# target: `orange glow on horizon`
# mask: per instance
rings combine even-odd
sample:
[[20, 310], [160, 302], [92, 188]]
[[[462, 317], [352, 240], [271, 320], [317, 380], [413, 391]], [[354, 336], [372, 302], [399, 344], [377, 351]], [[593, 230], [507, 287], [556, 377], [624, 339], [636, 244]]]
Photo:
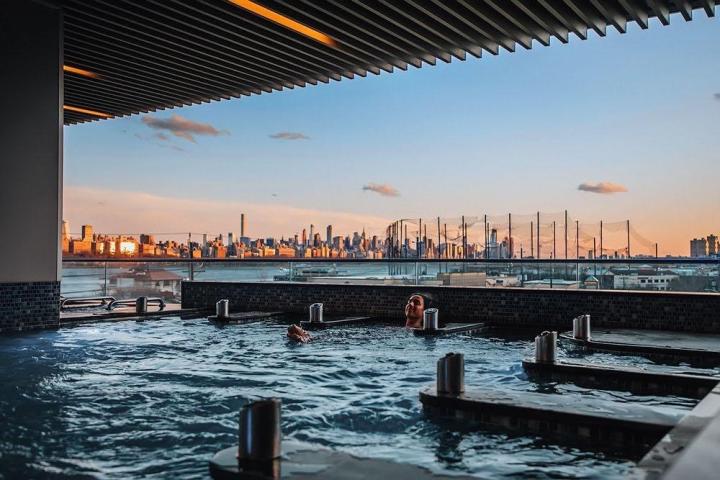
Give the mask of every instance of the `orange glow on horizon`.
[[89, 78], [99, 78], [99, 75], [93, 72], [76, 67], [71, 66], [67, 65], [63, 65], [63, 71], [76, 74]]
[[332, 47], [336, 47], [336, 41], [329, 36], [323, 33], [306, 26], [298, 22], [249, 0], [228, 0], [233, 4], [249, 11], [289, 29]]
[[63, 108], [65, 110], [89, 115], [96, 116], [103, 118], [109, 118], [112, 116], [109, 114], [83, 108], [66, 105], [64, 105]]

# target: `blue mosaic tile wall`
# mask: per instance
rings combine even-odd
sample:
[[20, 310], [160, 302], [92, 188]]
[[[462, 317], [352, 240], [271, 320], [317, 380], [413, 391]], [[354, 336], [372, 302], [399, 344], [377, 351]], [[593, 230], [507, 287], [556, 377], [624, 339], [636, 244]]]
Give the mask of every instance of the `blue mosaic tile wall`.
[[59, 314], [60, 282], [51, 282], [0, 283], [0, 333], [6, 333], [26, 330], [48, 328], [57, 328], [59, 324]]

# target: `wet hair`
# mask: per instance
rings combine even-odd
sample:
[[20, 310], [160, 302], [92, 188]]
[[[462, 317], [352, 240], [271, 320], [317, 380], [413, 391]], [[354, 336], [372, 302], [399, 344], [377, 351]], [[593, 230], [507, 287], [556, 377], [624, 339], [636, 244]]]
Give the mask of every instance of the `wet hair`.
[[433, 308], [435, 303], [435, 298], [432, 294], [428, 293], [424, 293], [416, 292], [417, 293], [412, 293], [408, 298], [408, 299], [414, 296], [419, 296], [424, 299], [423, 300], [423, 307], [424, 309]]

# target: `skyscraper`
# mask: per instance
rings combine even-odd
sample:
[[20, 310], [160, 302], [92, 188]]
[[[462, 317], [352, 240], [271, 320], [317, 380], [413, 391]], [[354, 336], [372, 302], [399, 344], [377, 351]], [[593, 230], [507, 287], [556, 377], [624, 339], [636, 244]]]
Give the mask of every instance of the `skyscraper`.
[[332, 225], [328, 225], [326, 231], [326, 243], [329, 247], [332, 243]]
[[307, 233], [305, 228], [303, 228], [302, 233], [301, 239], [302, 241], [302, 245], [305, 246], [307, 245]]
[[718, 243], [718, 238], [715, 234], [710, 234], [707, 238], [707, 245], [708, 255], [718, 255], [720, 247]]
[[312, 242], [312, 240], [314, 237], [314, 225], [312, 224], [310, 224], [309, 238]]
[[62, 240], [66, 240], [69, 239], [69, 235], [70, 231], [69, 223], [63, 219], [62, 224], [62, 237], [61, 235]]
[[705, 238], [701, 238], [699, 239], [692, 239], [690, 242], [690, 257], [703, 257], [707, 255], [707, 242]]
[[240, 238], [246, 237], [245, 236], [245, 229], [246, 225], [245, 214], [243, 213], [241, 213], [240, 232]]
[[82, 234], [81, 232], [82, 241], [92, 241], [93, 233], [93, 229], [92, 225], [82, 225]]

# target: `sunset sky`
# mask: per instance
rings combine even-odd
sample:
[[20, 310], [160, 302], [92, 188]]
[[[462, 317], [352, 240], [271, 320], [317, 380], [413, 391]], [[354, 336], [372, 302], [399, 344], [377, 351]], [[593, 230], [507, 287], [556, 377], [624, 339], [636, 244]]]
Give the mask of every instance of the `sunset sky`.
[[668, 28], [654, 20], [645, 32], [632, 23], [624, 36], [609, 28], [605, 39], [591, 33], [588, 42], [572, 37], [568, 45], [559, 44], [475, 59], [352, 80], [65, 128], [64, 216], [74, 233], [86, 222], [102, 232], [239, 232], [240, 211], [248, 214], [250, 236], [289, 236], [313, 222], [323, 233], [326, 224], [333, 223], [337, 234], [363, 229], [379, 234], [395, 218], [568, 211], [585, 222], [631, 219], [637, 231], [660, 244], [660, 253], [688, 254], [689, 238], [720, 232], [720, 23], [698, 12], [689, 24], [674, 16]]

